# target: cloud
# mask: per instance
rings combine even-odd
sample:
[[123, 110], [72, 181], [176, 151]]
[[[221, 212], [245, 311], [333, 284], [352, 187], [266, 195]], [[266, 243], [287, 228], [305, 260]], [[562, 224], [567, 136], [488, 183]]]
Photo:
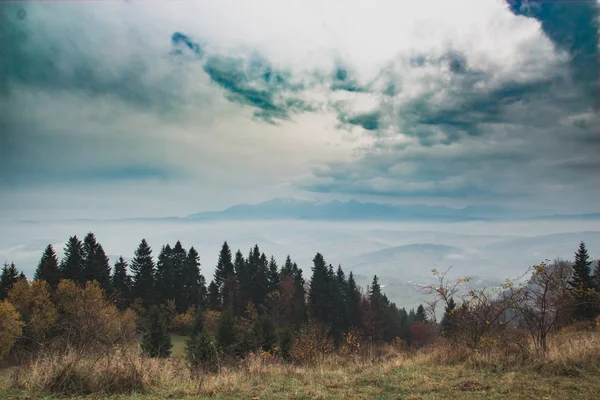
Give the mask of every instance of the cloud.
[[[577, 203], [591, 208], [596, 181], [599, 121], [598, 112], [598, 5], [590, 2], [505, 2], [498, 0], [437, 1], [424, 3], [378, 0], [373, 2], [297, 1], [258, 0], [254, 2], [224, 0], [210, 7], [202, 2], [152, 3], [118, 2], [85, 4], [59, 3], [8, 3], [0, 5], [0, 170], [0, 187], [36, 192], [39, 187], [86, 187], [99, 192], [102, 185], [127, 185], [132, 190], [169, 185], [171, 193], [155, 189], [167, 205], [177, 193], [189, 196], [188, 206], [198, 208], [204, 192], [219, 193], [210, 205], [257, 190], [265, 194], [285, 189], [293, 194], [379, 196], [394, 200], [405, 198], [477, 201], [529, 201], [549, 198], [556, 206], [569, 207], [563, 192], [578, 193]], [[19, 7], [28, 11], [24, 21], [16, 17]]]

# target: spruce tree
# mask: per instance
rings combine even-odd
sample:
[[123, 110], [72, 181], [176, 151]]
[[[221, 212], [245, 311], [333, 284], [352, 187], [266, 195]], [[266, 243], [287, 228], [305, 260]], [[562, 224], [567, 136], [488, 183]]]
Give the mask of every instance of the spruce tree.
[[151, 357], [165, 358], [170, 356], [172, 345], [170, 336], [167, 330], [167, 326], [166, 317], [158, 306], [154, 305], [148, 311], [145, 330], [143, 336], [142, 349], [145, 354]]
[[426, 315], [425, 310], [422, 304], [420, 304], [417, 309], [415, 316], [415, 322], [427, 322], [427, 318]]
[[267, 296], [269, 292], [269, 287], [268, 270], [269, 272], [268, 260], [265, 254], [263, 252], [258, 260], [258, 264], [253, 277], [253, 288], [252, 286], [253, 294], [252, 299], [256, 307], [260, 309], [261, 307], [265, 306]]
[[246, 261], [241, 251], [238, 249], [235, 255], [234, 263], [235, 285], [234, 312], [236, 316], [242, 316], [245, 311], [245, 306], [249, 300], [250, 282], [247, 272], [246, 265]]
[[184, 296], [184, 289], [185, 283], [183, 278], [187, 257], [187, 252], [179, 240], [173, 248], [173, 272], [174, 278], [173, 287], [174, 295], [173, 299], [176, 301], [177, 309], [181, 312], [186, 311]]
[[313, 260], [312, 276], [311, 278], [309, 290], [310, 312], [312, 317], [319, 323], [328, 324], [330, 321], [332, 307], [331, 296], [331, 283], [332, 277], [329, 269], [323, 257], [320, 253], [317, 253]]
[[116, 305], [120, 310], [124, 310], [130, 306], [132, 302], [131, 294], [132, 286], [132, 280], [127, 271], [127, 263], [121, 255], [115, 264], [111, 282], [116, 298]]
[[143, 303], [146, 307], [155, 303], [154, 280], [155, 265], [152, 256], [152, 251], [146, 240], [144, 238], [134, 253], [134, 257], [131, 263], [131, 269], [133, 273], [133, 280], [132, 293], [133, 297], [141, 299]]
[[169, 244], [167, 244], [162, 247], [157, 259], [155, 278], [155, 290], [159, 303], [163, 304], [170, 299], [174, 300], [176, 295], [175, 292], [175, 283], [176, 277], [173, 258], [173, 251]]
[[46, 281], [51, 289], [54, 290], [56, 289], [60, 280], [60, 272], [58, 259], [52, 245], [50, 243], [45, 249], [43, 254], [38, 265], [34, 275], [34, 280], [42, 280]]
[[81, 242], [76, 236], [72, 236], [68, 240], [64, 250], [64, 256], [60, 266], [62, 279], [71, 280], [80, 283], [85, 283], [85, 276], [83, 252], [83, 246]]
[[231, 354], [233, 351], [237, 341], [237, 330], [234, 317], [232, 312], [229, 308], [221, 313], [217, 327], [217, 341], [219, 345], [225, 352]]
[[84, 238], [82, 249], [84, 276], [85, 281], [97, 281], [100, 286], [104, 289], [105, 293], [109, 294], [110, 288], [110, 269], [109, 260], [102, 247], [97, 241], [95, 235], [90, 231]]
[[584, 242], [580, 242], [578, 249], [575, 254], [575, 262], [573, 266], [573, 275], [570, 282], [572, 289], [574, 301], [573, 316], [576, 320], [589, 320], [594, 318], [596, 313], [595, 308], [593, 291], [595, 290], [591, 268], [592, 261], [591, 261]]
[[454, 331], [454, 319], [453, 315], [456, 308], [456, 304], [453, 298], [450, 298], [445, 308], [444, 314], [440, 323], [440, 332], [442, 336], [447, 337], [451, 337]]
[[0, 275], [0, 300], [4, 300], [15, 283], [20, 279], [19, 272], [16, 267], [14, 263], [11, 262], [11, 264], [5, 263], [3, 266], [2, 271]]
[[200, 261], [199, 254], [193, 246], [188, 251], [182, 274], [183, 289], [180, 304], [177, 305], [180, 310], [186, 310], [190, 307], [194, 306], [199, 307], [204, 307], [206, 299], [206, 284], [204, 276], [200, 273]]
[[220, 310], [221, 306], [220, 293], [219, 288], [213, 279], [208, 287], [207, 302], [208, 309], [213, 310]]
[[268, 280], [269, 286], [268, 291], [269, 293], [275, 291], [279, 290], [280, 282], [280, 276], [277, 263], [275, 259], [272, 255], [268, 267]]
[[[339, 265], [334, 279], [331, 279], [330, 288], [330, 293], [333, 309], [330, 318], [330, 324], [331, 326], [330, 333], [333, 340], [336, 345], [340, 344], [344, 334], [348, 331], [349, 325], [349, 313], [346, 295], [346, 290], [347, 282], [343, 271]], [[332, 266], [330, 266], [330, 275], [334, 275]]]
[[261, 350], [267, 352], [272, 352], [274, 347], [277, 342], [277, 337], [274, 324], [271, 318], [266, 315], [261, 315], [255, 322], [254, 330], [257, 346]]
[[201, 370], [215, 372], [218, 370], [218, 359], [217, 350], [210, 335], [204, 325], [203, 310], [198, 306], [193, 320], [189, 338], [186, 340], [185, 345], [186, 358], [192, 370]]
[[221, 249], [218, 260], [217, 267], [216, 265], [213, 279], [215, 283], [219, 288], [222, 291], [224, 284], [228, 277], [234, 273], [234, 266], [232, 260], [232, 254], [227, 242], [224, 242]]
[[598, 294], [600, 294], [600, 260], [598, 260], [597, 259], [596, 264], [594, 271], [594, 277], [595, 289]]
[[357, 285], [352, 272], [350, 272], [347, 282], [346, 289], [346, 296], [348, 304], [348, 309], [350, 316], [350, 326], [353, 328], [360, 328], [362, 319], [360, 302], [361, 300], [361, 293], [359, 288]]

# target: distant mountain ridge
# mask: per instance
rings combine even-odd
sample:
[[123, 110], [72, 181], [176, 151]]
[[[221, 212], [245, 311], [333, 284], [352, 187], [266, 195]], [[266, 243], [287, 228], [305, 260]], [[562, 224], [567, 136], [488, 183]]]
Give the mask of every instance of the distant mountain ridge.
[[242, 219], [246, 220], [257, 219], [286, 219], [309, 220], [372, 220], [376, 221], [399, 220], [461, 221], [482, 220], [491, 220], [506, 216], [510, 213], [504, 208], [496, 206], [470, 206], [463, 208], [452, 208], [444, 206], [433, 206], [416, 204], [410, 205], [395, 205], [365, 202], [364, 203], [353, 200], [343, 202], [336, 200], [328, 202], [315, 202], [290, 198], [276, 198], [256, 205], [242, 204], [233, 206], [221, 211], [195, 213], [184, 218], [188, 220], [211, 220]]

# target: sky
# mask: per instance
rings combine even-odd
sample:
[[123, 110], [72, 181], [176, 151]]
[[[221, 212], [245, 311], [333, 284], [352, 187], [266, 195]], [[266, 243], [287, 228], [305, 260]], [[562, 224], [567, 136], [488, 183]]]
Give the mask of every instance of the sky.
[[599, 1], [441, 0], [413, 1], [403, 0], [224, 0], [216, 1], [48, 1], [4, 2], [0, 3], [0, 219], [101, 218], [178, 216], [279, 197], [451, 205], [491, 204], [556, 213], [599, 212], [600, 184], [600, 56]]

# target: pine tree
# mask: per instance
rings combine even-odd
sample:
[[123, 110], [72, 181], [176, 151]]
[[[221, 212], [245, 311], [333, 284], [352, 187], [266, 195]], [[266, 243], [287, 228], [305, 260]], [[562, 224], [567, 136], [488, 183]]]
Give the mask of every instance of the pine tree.
[[181, 312], [186, 311], [188, 307], [185, 307], [184, 290], [185, 283], [183, 278], [187, 257], [187, 252], [179, 240], [173, 248], [173, 274], [174, 278], [173, 287], [174, 295], [173, 299], [176, 301], [177, 309]]
[[454, 320], [453, 315], [456, 308], [456, 304], [453, 298], [450, 298], [445, 308], [444, 314], [440, 323], [440, 332], [442, 336], [447, 337], [451, 337], [454, 331]]
[[226, 353], [232, 353], [237, 342], [236, 327], [235, 320], [232, 311], [228, 309], [222, 312], [217, 326], [217, 341], [219, 345], [224, 351]]
[[219, 256], [217, 265], [215, 269], [213, 280], [218, 287], [222, 295], [223, 287], [229, 276], [233, 275], [234, 271], [234, 266], [232, 260], [232, 254], [227, 242], [224, 242], [221, 249]]
[[0, 300], [4, 300], [15, 283], [20, 279], [19, 272], [16, 267], [14, 263], [9, 264], [5, 263], [2, 269], [0, 277]]
[[275, 259], [272, 255], [268, 267], [268, 272], [267, 276], [269, 285], [268, 291], [269, 293], [275, 291], [279, 290], [280, 282], [280, 276], [277, 263]]
[[274, 324], [271, 318], [266, 315], [262, 315], [255, 321], [255, 325], [254, 330], [257, 346], [260, 349], [266, 352], [272, 352], [274, 347], [277, 342], [277, 337]]
[[249, 295], [249, 291], [250, 281], [247, 272], [246, 261], [241, 251], [238, 249], [235, 255], [234, 264], [235, 286], [235, 291], [233, 303], [235, 316], [243, 316], [245, 311], [245, 306], [250, 298]]
[[[339, 265], [334, 279], [331, 279], [330, 288], [330, 293], [332, 300], [333, 311], [330, 317], [330, 322], [331, 326], [330, 333], [333, 340], [336, 346], [340, 344], [344, 334], [349, 330], [349, 313], [346, 295], [347, 282], [343, 271]], [[332, 266], [330, 266], [330, 275], [334, 275]]]
[[597, 260], [595, 269], [594, 270], [594, 276], [595, 288], [596, 292], [600, 294], [600, 260]]
[[268, 276], [269, 264], [266, 256], [263, 252], [258, 260], [258, 264], [253, 277], [253, 288], [252, 286], [253, 294], [252, 299], [256, 307], [260, 309], [266, 305], [266, 301], [269, 290], [269, 281]]
[[46, 281], [52, 290], [56, 290], [57, 287], [60, 280], [60, 272], [58, 259], [52, 245], [50, 243], [44, 251], [36, 270], [34, 276], [34, 280], [42, 280]]
[[219, 288], [213, 279], [211, 282], [208, 287], [207, 302], [208, 309], [213, 310], [219, 310], [221, 307], [220, 295]]
[[360, 328], [362, 319], [360, 302], [361, 298], [361, 293], [359, 288], [356, 283], [352, 272], [350, 272], [347, 283], [346, 288], [346, 296], [348, 303], [348, 308], [350, 316], [350, 326], [354, 328]]
[[591, 267], [592, 261], [591, 261], [584, 242], [580, 242], [578, 249], [575, 254], [575, 262], [573, 266], [573, 275], [570, 282], [572, 289], [574, 301], [573, 316], [576, 320], [586, 320], [593, 319], [596, 313], [593, 298], [594, 285]]
[[133, 281], [132, 292], [133, 298], [140, 298], [146, 307], [155, 303], [154, 282], [154, 273], [155, 268], [152, 256], [152, 250], [144, 238], [140, 244], [134, 253], [134, 257], [131, 263], [131, 269], [133, 273]]
[[168, 334], [167, 327], [166, 317], [159, 307], [154, 305], [149, 309], [147, 317], [145, 330], [143, 336], [142, 349], [145, 354], [151, 357], [165, 358], [170, 356], [172, 345], [170, 335]]
[[111, 281], [111, 284], [114, 290], [116, 298], [116, 305], [120, 310], [124, 310], [130, 306], [132, 302], [131, 295], [132, 281], [131, 276], [128, 275], [127, 270], [127, 263], [121, 255], [114, 265], [114, 269]]
[[323, 257], [320, 253], [317, 253], [313, 260], [312, 275], [309, 288], [310, 310], [311, 315], [318, 323], [329, 324], [332, 313], [331, 282], [332, 278], [330, 271]]
[[186, 310], [191, 306], [204, 307], [206, 299], [206, 284], [204, 276], [200, 273], [200, 264], [199, 255], [195, 248], [191, 247], [187, 254], [187, 256], [182, 273], [182, 277], [183, 287], [181, 304], [177, 304], [179, 309]]
[[427, 322], [427, 318], [426, 315], [425, 310], [422, 304], [420, 304], [417, 309], [415, 316], [415, 322]]
[[85, 277], [83, 253], [83, 245], [76, 235], [69, 238], [64, 250], [64, 256], [60, 266], [62, 279], [66, 279], [81, 283], [85, 283]]
[[110, 292], [110, 273], [111, 271], [108, 258], [105, 253], [103, 248], [97, 241], [95, 235], [90, 231], [84, 238], [82, 249], [84, 276], [85, 281], [96, 281], [107, 294]]
[[167, 244], [162, 247], [157, 259], [155, 278], [155, 290], [159, 303], [163, 304], [170, 299], [175, 300], [175, 278], [176, 280], [173, 256], [173, 251], [169, 244]]
[[185, 343], [186, 358], [192, 370], [201, 370], [215, 372], [218, 370], [218, 359], [217, 350], [210, 335], [204, 325], [204, 320], [202, 308], [197, 308], [190, 333], [189, 337]]

